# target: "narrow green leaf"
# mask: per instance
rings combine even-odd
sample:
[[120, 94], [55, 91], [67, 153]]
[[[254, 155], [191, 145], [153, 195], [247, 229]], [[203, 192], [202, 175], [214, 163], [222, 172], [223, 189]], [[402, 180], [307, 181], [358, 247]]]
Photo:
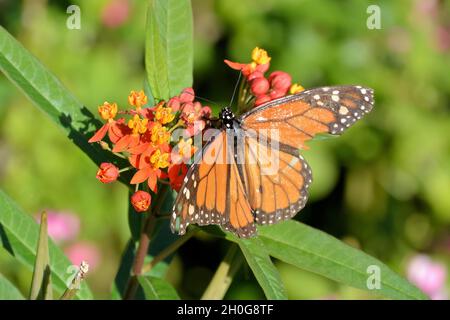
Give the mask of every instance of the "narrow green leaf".
[[175, 289], [166, 281], [160, 278], [153, 277], [149, 276], [139, 276], [138, 278], [139, 282], [143, 289], [147, 300], [178, 300], [180, 299]]
[[236, 239], [236, 241], [244, 255], [246, 260], [253, 272], [258, 282], [262, 288], [267, 298], [273, 300], [283, 300], [287, 299], [287, 294], [278, 271], [272, 262], [263, 242], [259, 238], [245, 239]]
[[192, 10], [190, 0], [150, 0], [147, 15], [146, 40], [146, 46], [145, 61], [148, 81], [154, 98], [166, 100], [180, 93], [184, 88], [192, 86], [193, 60], [193, 31]]
[[47, 213], [44, 211], [41, 215], [40, 221], [40, 225], [38, 243], [34, 268], [30, 293], [30, 299], [33, 300], [39, 299], [40, 300], [52, 300], [51, 272], [49, 260], [48, 238], [47, 227]]
[[233, 281], [233, 279], [237, 272], [241, 267], [244, 260], [242, 255], [239, 251], [238, 244], [232, 243], [229, 248], [225, 256], [221, 262], [203, 294], [201, 298], [203, 300], [223, 300], [229, 288]]
[[[89, 156], [95, 163], [99, 164], [105, 161], [111, 162], [113, 158], [116, 162], [123, 164], [123, 160], [113, 157], [111, 153], [101, 149], [99, 145], [88, 143], [88, 140], [93, 134], [102, 124], [88, 109], [74, 97], [52, 73], [48, 70], [12, 36], [0, 25], [0, 70], [41, 110], [46, 114], [61, 128], [66, 132], [69, 138], [73, 142]], [[123, 174], [120, 178], [122, 182], [129, 178], [127, 174]]]
[[0, 300], [23, 300], [25, 299], [18, 289], [7, 279], [1, 274], [0, 275]]
[[[39, 227], [32, 217], [24, 212], [0, 189], [0, 240], [3, 247], [13, 256], [19, 261], [31, 269], [33, 268], [36, 257], [36, 251], [39, 235]], [[57, 294], [62, 294], [65, 290], [68, 282], [71, 278], [70, 269], [71, 263], [60, 249], [49, 239], [49, 258], [53, 287]], [[83, 283], [77, 297], [81, 299], [92, 299], [92, 294], [87, 286]]]
[[[323, 232], [310, 227], [296, 221], [291, 220], [271, 226], [260, 227], [259, 232], [261, 238], [270, 255], [298, 267], [321, 275], [339, 282], [374, 293], [374, 294], [396, 299], [428, 299], [423, 293], [380, 261], [354, 248]], [[379, 270], [380, 280], [381, 285], [379, 289], [369, 289], [368, 283], [372, 284], [370, 276], [375, 274], [374, 270]]]

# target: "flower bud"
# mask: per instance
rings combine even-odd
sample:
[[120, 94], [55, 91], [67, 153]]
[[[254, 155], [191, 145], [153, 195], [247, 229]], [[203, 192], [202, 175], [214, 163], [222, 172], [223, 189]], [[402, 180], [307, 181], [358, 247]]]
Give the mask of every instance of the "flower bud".
[[100, 165], [99, 171], [98, 169], [97, 173], [96, 178], [103, 183], [110, 183], [116, 181], [119, 175], [119, 171], [117, 167], [111, 163], [107, 163], [105, 162]]
[[289, 89], [291, 85], [291, 77], [288, 73], [280, 71], [275, 71], [269, 76], [269, 80], [271, 85], [274, 90], [282, 92], [287, 92]]
[[272, 101], [274, 99], [280, 98], [286, 95], [286, 91], [284, 91], [272, 90], [269, 95]]
[[194, 101], [195, 95], [194, 90], [191, 88], [185, 88], [181, 94], [180, 94], [179, 98], [181, 103], [192, 102]]
[[174, 97], [170, 99], [167, 104], [168, 105], [166, 106], [171, 108], [173, 112], [176, 112], [180, 110], [181, 105], [180, 98], [178, 97]]
[[262, 95], [256, 98], [255, 105], [256, 106], [258, 106], [262, 104], [270, 101], [271, 99], [269, 95], [265, 94], [263, 95]]
[[269, 90], [270, 86], [269, 82], [266, 78], [262, 77], [254, 79], [251, 83], [251, 89], [252, 93], [256, 96], [259, 96], [265, 94]]
[[264, 77], [263, 73], [259, 71], [255, 71], [251, 73], [247, 78], [247, 79], [249, 82], [257, 78], [261, 78]]
[[151, 202], [151, 195], [147, 192], [139, 190], [140, 191], [135, 192], [131, 197], [131, 203], [136, 211], [137, 212], [143, 212], [147, 211], [150, 206]]

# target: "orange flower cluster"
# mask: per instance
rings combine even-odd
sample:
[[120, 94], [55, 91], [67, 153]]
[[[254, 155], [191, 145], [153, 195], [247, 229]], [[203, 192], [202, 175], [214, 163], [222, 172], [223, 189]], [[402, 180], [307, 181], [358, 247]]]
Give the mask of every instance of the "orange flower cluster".
[[271, 58], [265, 50], [257, 47], [253, 49], [251, 56], [252, 58], [252, 62], [245, 64], [225, 60], [225, 63], [233, 69], [242, 71], [243, 74], [246, 80], [246, 85], [249, 86], [250, 92], [254, 99], [254, 105], [257, 106], [272, 100], [283, 97], [288, 94], [294, 94], [303, 91], [304, 89], [300, 84], [292, 84], [292, 78], [288, 73], [281, 71], [275, 71], [270, 74], [268, 78], [265, 77], [265, 74], [268, 70], [270, 66], [270, 62]]
[[[187, 170], [186, 162], [190, 160], [196, 150], [193, 144], [192, 136], [200, 133], [206, 127], [206, 120], [211, 116], [211, 108], [202, 105], [194, 99], [195, 95], [192, 88], [187, 88], [178, 96], [171, 99], [167, 102], [163, 101], [154, 106], [148, 107], [148, 99], [143, 91], [132, 91], [127, 99], [132, 109], [120, 112], [116, 103], [104, 102], [98, 109], [99, 115], [106, 122], [93, 136], [88, 142], [93, 143], [99, 142], [105, 150], [109, 150], [121, 157], [128, 159], [130, 166], [121, 170], [111, 163], [102, 163], [96, 175], [97, 179], [103, 183], [110, 183], [116, 181], [121, 172], [129, 170], [135, 171], [129, 184], [136, 185], [136, 191], [131, 198], [131, 203], [137, 212], [146, 212], [151, 205], [151, 196], [149, 192], [157, 193], [158, 182], [170, 185], [172, 189], [179, 191]], [[183, 137], [175, 142], [172, 135], [175, 129], [183, 130]], [[117, 114], [125, 115], [117, 120]], [[108, 136], [109, 143], [103, 140]]]

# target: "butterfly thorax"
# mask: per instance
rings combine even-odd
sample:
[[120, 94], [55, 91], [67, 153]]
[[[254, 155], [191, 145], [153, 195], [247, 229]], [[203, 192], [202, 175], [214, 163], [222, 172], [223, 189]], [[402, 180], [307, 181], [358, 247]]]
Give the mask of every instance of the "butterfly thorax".
[[224, 107], [221, 111], [219, 115], [219, 119], [220, 119], [224, 128], [229, 129], [233, 129], [234, 125], [236, 121], [236, 118], [230, 107]]

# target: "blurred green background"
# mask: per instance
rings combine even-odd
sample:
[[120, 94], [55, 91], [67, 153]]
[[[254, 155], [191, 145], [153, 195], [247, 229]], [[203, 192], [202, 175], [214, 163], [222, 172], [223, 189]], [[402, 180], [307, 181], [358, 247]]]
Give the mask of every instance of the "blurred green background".
[[[409, 259], [419, 253], [425, 254], [448, 271], [450, 263], [450, 1], [418, 0], [414, 1], [248, 0], [193, 0], [195, 38], [194, 87], [198, 95], [226, 104], [229, 100], [238, 75], [224, 65], [223, 59], [247, 62], [254, 46], [266, 48], [272, 57], [271, 70], [284, 70], [306, 88], [325, 85], [360, 84], [375, 89], [375, 108], [372, 113], [339, 138], [310, 142], [311, 149], [303, 153], [313, 169], [314, 179], [309, 203], [296, 219], [327, 232], [379, 259], [406, 277]], [[95, 179], [96, 166], [62, 134], [60, 130], [24, 97], [4, 76], [0, 74], [0, 187], [32, 215], [44, 209], [73, 213], [79, 217], [81, 227], [78, 237], [60, 245], [68, 250], [83, 246], [98, 261], [87, 279], [97, 298], [108, 298], [112, 281], [129, 234], [127, 223], [127, 189], [119, 183], [104, 186]], [[131, 0], [93, 1], [0, 0], [0, 23], [37, 57], [93, 112], [104, 100], [115, 101], [124, 106], [130, 90], [142, 88], [144, 76], [144, 38], [146, 1]], [[168, 277], [184, 298], [199, 298], [227, 249], [225, 242], [200, 235], [181, 248], [170, 266]], [[340, 299], [369, 298], [373, 296], [282, 263], [277, 263], [291, 299]], [[227, 298], [262, 298], [263, 294], [248, 268], [243, 268], [227, 293]], [[32, 274], [0, 250], [0, 271], [26, 293]], [[67, 7], [76, 3], [81, 9], [81, 30], [66, 29]], [[369, 30], [366, 25], [368, 4], [378, 5], [381, 10], [381, 29]], [[449, 289], [449, 279], [445, 280], [444, 291]]]

